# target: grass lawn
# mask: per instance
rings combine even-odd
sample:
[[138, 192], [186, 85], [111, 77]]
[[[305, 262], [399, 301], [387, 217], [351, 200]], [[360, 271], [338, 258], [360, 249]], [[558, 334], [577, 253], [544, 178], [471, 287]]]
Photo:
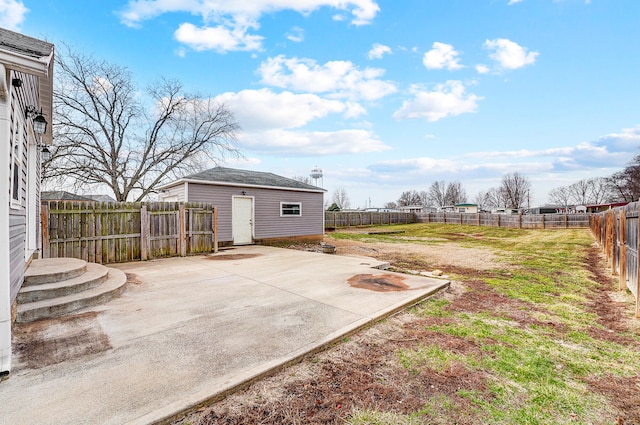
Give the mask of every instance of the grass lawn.
[[[369, 250], [378, 258], [390, 261], [394, 270], [413, 273], [441, 268], [453, 282], [450, 289], [349, 339], [301, 364], [279, 373], [260, 385], [213, 406], [196, 418], [185, 418], [181, 423], [219, 424], [264, 423], [422, 424], [640, 424], [640, 320], [632, 318], [634, 306], [630, 294], [616, 291], [617, 284], [604, 268], [600, 252], [588, 230], [520, 230], [437, 224], [415, 224], [375, 228], [405, 233], [335, 232], [327, 239], [329, 243], [376, 247]], [[463, 261], [434, 261], [425, 255], [387, 255], [380, 247], [397, 247], [398, 252], [409, 252], [408, 245], [422, 245], [436, 251], [452, 248], [476, 257], [486, 255], [488, 267], [467, 267]]]

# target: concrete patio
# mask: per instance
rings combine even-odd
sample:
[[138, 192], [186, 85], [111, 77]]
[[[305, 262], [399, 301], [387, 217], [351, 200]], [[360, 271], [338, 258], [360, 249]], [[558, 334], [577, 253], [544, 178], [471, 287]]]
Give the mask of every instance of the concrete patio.
[[129, 275], [130, 283], [121, 297], [69, 317], [16, 325], [14, 332], [14, 368], [9, 379], [0, 384], [0, 424], [144, 424], [162, 422], [201, 403], [214, 399], [253, 379], [300, 358], [370, 323], [418, 301], [447, 286], [448, 281], [419, 276], [404, 275], [373, 268], [382, 264], [378, 260], [282, 249], [263, 246], [244, 246], [222, 251], [216, 255], [168, 259], [115, 265]]

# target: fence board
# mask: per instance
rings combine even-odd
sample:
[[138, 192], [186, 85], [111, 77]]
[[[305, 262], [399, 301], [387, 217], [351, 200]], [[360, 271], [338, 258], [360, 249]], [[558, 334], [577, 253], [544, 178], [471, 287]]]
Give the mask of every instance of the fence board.
[[42, 226], [42, 258], [68, 257], [79, 258], [89, 262], [108, 263], [142, 260], [171, 256], [179, 256], [217, 251], [217, 217], [213, 205], [203, 203], [113, 203], [86, 201], [44, 201], [41, 206]]
[[640, 306], [639, 269], [640, 265], [639, 254], [640, 227], [639, 222], [640, 202], [636, 202], [592, 216], [590, 222], [591, 231], [603, 250], [608, 266], [614, 275], [619, 275], [619, 289], [627, 288], [634, 296], [636, 303], [635, 317], [640, 317]]
[[438, 213], [420, 213], [416, 214], [416, 221], [422, 223], [435, 223], [458, 224], [510, 228], [537, 229], [562, 228], [585, 228], [589, 227], [589, 214], [563, 214], [515, 215], [480, 213], [448, 213], [440, 212]]
[[404, 224], [416, 222], [415, 213], [401, 212], [363, 212], [353, 211], [343, 212], [325, 211], [325, 227], [326, 229], [375, 225]]

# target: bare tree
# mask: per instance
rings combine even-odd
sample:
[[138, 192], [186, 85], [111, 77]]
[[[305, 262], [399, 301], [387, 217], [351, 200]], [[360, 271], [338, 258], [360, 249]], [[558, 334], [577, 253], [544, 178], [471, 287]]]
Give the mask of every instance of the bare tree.
[[350, 200], [348, 195], [346, 191], [343, 187], [338, 187], [334, 192], [332, 197], [332, 201], [336, 206], [342, 210], [350, 208]]
[[445, 199], [446, 205], [454, 205], [468, 202], [467, 201], [467, 197], [466, 192], [462, 186], [461, 182], [455, 181], [457, 182], [451, 182], [447, 185]]
[[561, 206], [566, 208], [572, 204], [572, 194], [568, 187], [564, 186], [553, 189], [549, 192], [549, 201], [551, 204]]
[[310, 177], [306, 176], [293, 176], [292, 179], [306, 184], [311, 184], [311, 182]]
[[432, 206], [441, 207], [447, 205], [446, 196], [446, 190], [447, 190], [445, 181], [434, 181], [428, 191], [428, 196], [429, 202]]
[[238, 126], [232, 113], [223, 105], [206, 98], [185, 93], [180, 82], [164, 78], [147, 89], [148, 99], [140, 95], [127, 68], [96, 59], [92, 56], [76, 53], [67, 47], [65, 54], [56, 56], [57, 78], [54, 93], [54, 138], [56, 146], [52, 160], [45, 164], [44, 178], [72, 181], [78, 186], [90, 188], [109, 187], [117, 201], [135, 200], [139, 201], [156, 191], [158, 186], [185, 172], [201, 168], [205, 162], [216, 162], [227, 155], [239, 155], [233, 144]]
[[505, 208], [519, 209], [525, 206], [530, 197], [531, 184], [527, 177], [517, 172], [503, 175], [501, 189], [503, 192], [506, 202]]
[[393, 209], [391, 210], [397, 209], [398, 206], [396, 202], [391, 201], [384, 204], [384, 208], [387, 209]]
[[593, 190], [592, 179], [582, 179], [568, 186], [568, 189], [575, 204], [580, 205], [586, 205], [591, 203], [592, 191]]
[[467, 195], [461, 183], [457, 181], [447, 183], [444, 181], [435, 181], [430, 187], [428, 191], [425, 194], [429, 204], [433, 206], [441, 207], [449, 205], [453, 205], [467, 202]]
[[491, 209], [506, 208], [507, 202], [505, 191], [501, 188], [490, 188], [484, 195], [484, 199], [483, 204], [485, 209]]
[[610, 182], [614, 197], [616, 201], [624, 201], [629, 202], [638, 201], [640, 198], [640, 155], [636, 155], [632, 161], [623, 170], [612, 175], [610, 179]]
[[408, 191], [404, 191], [400, 196], [397, 202], [398, 206], [421, 205], [423, 205], [422, 200], [420, 193], [415, 190]]
[[603, 177], [597, 177], [592, 179], [591, 180], [591, 198], [590, 202], [594, 204], [601, 204], [613, 201], [614, 195], [610, 181], [610, 179]]

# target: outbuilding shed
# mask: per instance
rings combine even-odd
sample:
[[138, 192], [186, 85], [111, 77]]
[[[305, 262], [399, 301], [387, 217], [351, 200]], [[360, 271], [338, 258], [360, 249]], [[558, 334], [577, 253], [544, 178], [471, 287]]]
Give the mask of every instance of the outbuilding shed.
[[257, 243], [266, 243], [279, 240], [298, 239], [320, 241], [324, 233], [324, 210], [323, 203], [324, 189], [295, 180], [270, 173], [219, 167], [187, 176], [160, 188], [160, 200], [167, 202], [200, 202], [211, 203], [217, 208], [218, 226], [218, 242], [223, 245], [239, 245]]

